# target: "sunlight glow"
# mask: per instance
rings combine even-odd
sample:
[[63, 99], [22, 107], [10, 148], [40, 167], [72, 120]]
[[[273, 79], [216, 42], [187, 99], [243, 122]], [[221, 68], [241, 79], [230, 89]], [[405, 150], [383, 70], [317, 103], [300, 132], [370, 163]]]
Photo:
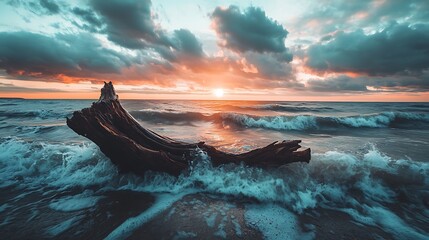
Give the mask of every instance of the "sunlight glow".
[[215, 89], [213, 92], [214, 95], [219, 98], [223, 97], [224, 93], [223, 89]]

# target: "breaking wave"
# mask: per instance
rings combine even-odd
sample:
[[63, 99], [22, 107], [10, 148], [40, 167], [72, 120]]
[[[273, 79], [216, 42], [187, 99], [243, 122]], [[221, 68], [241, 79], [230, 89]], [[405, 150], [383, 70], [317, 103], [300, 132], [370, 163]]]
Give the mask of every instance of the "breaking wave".
[[244, 127], [257, 128], [261, 128], [277, 130], [305, 130], [331, 128], [345, 127], [350, 128], [385, 128], [389, 127], [404, 128], [408, 128], [425, 127], [429, 121], [429, 114], [417, 113], [384, 112], [379, 114], [369, 115], [364, 115], [341, 117], [328, 117], [308, 115], [284, 116], [253, 116], [249, 115], [232, 113], [222, 114], [223, 121], [234, 123]]
[[42, 186], [65, 188], [70, 188], [78, 186], [90, 186], [104, 183], [117, 173], [116, 168], [99, 151], [95, 144], [84, 144], [76, 145], [56, 144], [26, 141], [14, 138], [1, 139], [0, 148], [0, 177], [2, 180], [0, 187], [14, 186], [19, 184], [23, 184], [30, 188]]

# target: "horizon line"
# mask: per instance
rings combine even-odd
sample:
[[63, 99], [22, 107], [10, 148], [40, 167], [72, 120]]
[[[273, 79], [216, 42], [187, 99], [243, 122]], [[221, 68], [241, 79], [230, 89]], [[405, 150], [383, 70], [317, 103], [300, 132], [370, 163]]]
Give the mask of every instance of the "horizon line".
[[[240, 99], [187, 99], [165, 98], [156, 98], [158, 99], [142, 98], [138, 99], [134, 98], [118, 98], [119, 101], [125, 100], [126, 101], [163, 101], [167, 100], [174, 101], [235, 101], [259, 102], [320, 102], [343, 103], [351, 103], [349, 102], [358, 103], [429, 103], [429, 101], [363, 101], [365, 100], [359, 101], [360, 100], [355, 101], [351, 100], [347, 101], [335, 100], [281, 100], [262, 100]], [[12, 97], [0, 97], [0, 100], [74, 100], [78, 101], [83, 100], [94, 101], [98, 101], [98, 99], [86, 98], [34, 98]]]

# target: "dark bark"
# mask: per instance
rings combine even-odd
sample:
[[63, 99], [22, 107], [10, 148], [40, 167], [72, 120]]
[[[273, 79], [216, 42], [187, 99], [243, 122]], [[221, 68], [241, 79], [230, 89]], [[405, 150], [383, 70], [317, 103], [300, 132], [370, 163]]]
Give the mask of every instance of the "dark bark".
[[96, 143], [107, 157], [123, 171], [129, 171], [141, 175], [148, 170], [166, 172], [170, 174], [177, 175], [187, 168], [189, 159], [193, 158], [197, 149], [205, 151], [211, 159], [213, 165], [232, 163], [238, 164], [242, 161], [245, 165], [261, 167], [275, 167], [294, 162], [310, 162], [311, 153], [309, 148], [298, 152], [300, 140], [274, 142], [265, 147], [256, 149], [242, 154], [233, 154], [220, 151], [213, 147], [202, 142], [196, 143], [186, 143], [163, 136], [143, 127], [122, 107], [114, 90], [112, 83], [106, 83], [101, 91], [100, 99], [89, 108], [74, 112], [72, 118], [67, 119], [67, 125], [78, 134], [86, 137]]

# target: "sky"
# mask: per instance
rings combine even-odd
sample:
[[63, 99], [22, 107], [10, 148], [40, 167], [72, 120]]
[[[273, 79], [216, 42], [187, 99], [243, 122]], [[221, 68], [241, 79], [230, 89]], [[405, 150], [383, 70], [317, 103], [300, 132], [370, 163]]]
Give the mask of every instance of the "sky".
[[322, 101], [429, 101], [429, 1], [425, 0], [342, 0], [256, 0], [252, 1], [196, 0], [70, 0], [0, 0], [0, 97], [97, 99], [103, 81], [112, 81], [121, 99], [225, 99], [248, 100]]

